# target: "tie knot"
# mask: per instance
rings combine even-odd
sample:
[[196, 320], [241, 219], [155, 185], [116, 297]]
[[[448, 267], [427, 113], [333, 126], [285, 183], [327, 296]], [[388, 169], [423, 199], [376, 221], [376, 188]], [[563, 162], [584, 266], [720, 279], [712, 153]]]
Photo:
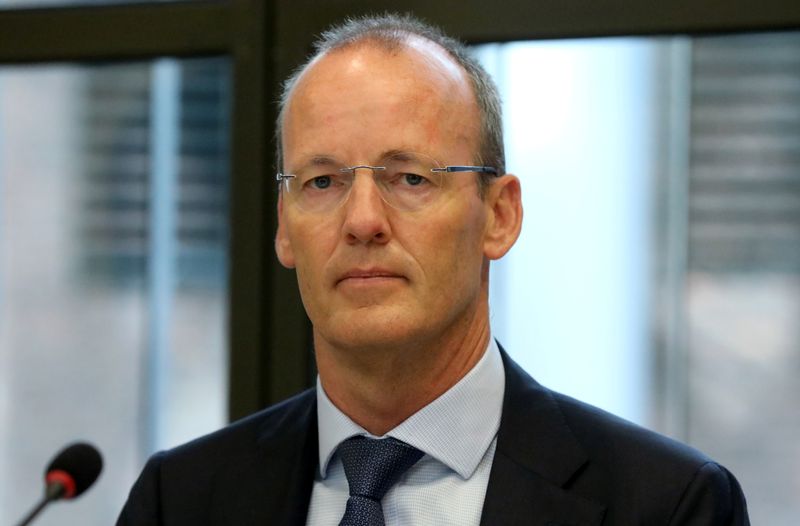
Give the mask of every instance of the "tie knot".
[[350, 495], [369, 498], [379, 502], [399, 477], [423, 456], [423, 452], [395, 438], [373, 439], [361, 436], [357, 436], [346, 440], [340, 444], [337, 450], [341, 458], [348, 482]]

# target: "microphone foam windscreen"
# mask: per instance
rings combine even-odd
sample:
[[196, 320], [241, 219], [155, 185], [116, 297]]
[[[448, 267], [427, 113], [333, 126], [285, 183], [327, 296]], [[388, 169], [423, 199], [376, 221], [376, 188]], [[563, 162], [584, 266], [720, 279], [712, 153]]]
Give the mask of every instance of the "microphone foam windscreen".
[[99, 452], [93, 445], [86, 443], [74, 443], [63, 449], [51, 462], [46, 470], [45, 475], [56, 470], [67, 472], [74, 479], [75, 485], [75, 492], [73, 496], [78, 496], [91, 486], [100, 474], [103, 462]]

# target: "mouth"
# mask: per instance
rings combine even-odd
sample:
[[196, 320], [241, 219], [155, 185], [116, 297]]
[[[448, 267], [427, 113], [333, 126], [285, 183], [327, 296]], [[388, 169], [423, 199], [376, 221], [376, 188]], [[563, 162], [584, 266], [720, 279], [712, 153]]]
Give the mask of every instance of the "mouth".
[[343, 274], [337, 281], [337, 285], [345, 283], [359, 284], [357, 283], [367, 284], [390, 280], [405, 279], [404, 276], [390, 270], [378, 268], [370, 268], [366, 269], [353, 269]]

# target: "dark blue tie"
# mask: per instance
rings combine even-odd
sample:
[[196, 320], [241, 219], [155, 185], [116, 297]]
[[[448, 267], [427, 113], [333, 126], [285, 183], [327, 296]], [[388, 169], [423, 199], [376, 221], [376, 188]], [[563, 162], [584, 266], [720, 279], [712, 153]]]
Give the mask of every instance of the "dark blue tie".
[[337, 451], [341, 458], [349, 486], [349, 494], [344, 515], [339, 526], [385, 526], [381, 500], [391, 486], [395, 484], [401, 475], [423, 456], [423, 452], [401, 441], [391, 438], [375, 439], [359, 436], [346, 440], [339, 445]]

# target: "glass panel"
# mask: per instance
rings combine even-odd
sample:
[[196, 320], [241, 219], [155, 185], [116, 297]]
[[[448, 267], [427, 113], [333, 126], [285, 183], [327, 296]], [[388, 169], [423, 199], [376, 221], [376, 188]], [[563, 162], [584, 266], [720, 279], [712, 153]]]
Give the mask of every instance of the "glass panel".
[[705, 451], [735, 472], [747, 493], [753, 524], [791, 525], [800, 514], [800, 405], [800, 195], [800, 35], [790, 33], [699, 38], [600, 39], [479, 46], [475, 51], [499, 83], [504, 102], [508, 169], [522, 178], [526, 220], [521, 239], [508, 256], [491, 268], [492, 330], [512, 355], [543, 383], [681, 439]]
[[753, 524], [793, 525], [800, 516], [800, 331], [800, 34], [787, 33], [699, 38], [694, 41], [692, 57], [692, 100], [687, 307], [689, 358], [688, 435], [692, 443], [730, 459], [730, 467], [740, 473], [751, 502]]
[[14, 524], [42, 494], [42, 472], [52, 455], [66, 443], [80, 439], [96, 443], [107, 461], [97, 487], [72, 504], [47, 510], [36, 524], [112, 524], [147, 455], [225, 424], [227, 397], [226, 345], [229, 73], [227, 61], [216, 58], [100, 66], [17, 67], [0, 69], [0, 472], [9, 484], [0, 484], [0, 524]]

